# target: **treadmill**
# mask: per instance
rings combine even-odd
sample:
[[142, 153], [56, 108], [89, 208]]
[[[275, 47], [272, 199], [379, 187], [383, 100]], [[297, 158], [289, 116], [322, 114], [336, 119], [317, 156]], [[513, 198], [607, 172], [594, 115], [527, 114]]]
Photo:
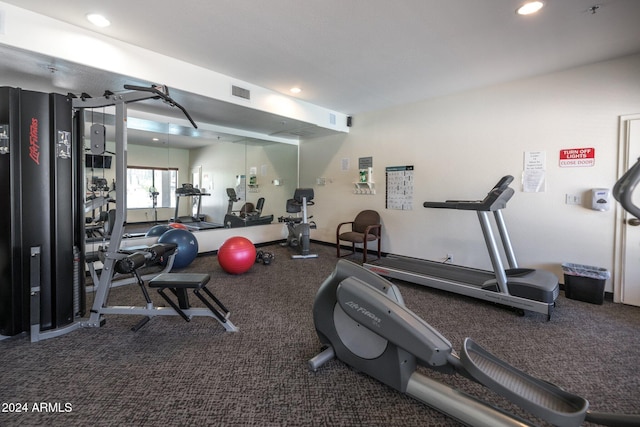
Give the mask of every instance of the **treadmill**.
[[[542, 270], [519, 268], [515, 256], [501, 211], [514, 194], [514, 190], [508, 186], [514, 178], [508, 175], [500, 179], [483, 200], [475, 201], [448, 200], [444, 202], [424, 202], [423, 207], [428, 208], [467, 210], [476, 212], [480, 223], [493, 268], [491, 271], [391, 254], [380, 259], [364, 263], [363, 267], [380, 275], [456, 293], [518, 309], [522, 313], [529, 311], [545, 314], [550, 321], [552, 309], [559, 294], [558, 279], [555, 274]], [[507, 262], [508, 268], [505, 268], [490, 220], [490, 211], [493, 216]]]
[[[201, 207], [202, 196], [210, 196], [210, 193], [202, 192], [197, 188], [193, 187], [193, 185], [189, 183], [183, 183], [181, 188], [176, 188], [176, 204], [174, 217], [170, 219], [177, 223], [182, 223], [190, 230], [205, 230], [209, 229], [224, 228], [223, 224], [210, 223], [202, 220]], [[195, 216], [178, 216], [180, 201], [181, 197], [191, 197], [195, 199], [192, 202], [193, 206], [196, 206], [195, 212]]]

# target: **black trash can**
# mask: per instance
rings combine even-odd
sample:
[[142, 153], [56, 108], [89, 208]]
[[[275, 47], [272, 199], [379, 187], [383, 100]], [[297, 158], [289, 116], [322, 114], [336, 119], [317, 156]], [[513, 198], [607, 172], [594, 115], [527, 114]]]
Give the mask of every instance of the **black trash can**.
[[604, 300], [604, 291], [606, 280], [610, 278], [610, 272], [603, 268], [586, 265], [570, 263], [563, 263], [562, 267], [564, 275], [564, 284], [565, 294], [566, 298], [602, 305]]

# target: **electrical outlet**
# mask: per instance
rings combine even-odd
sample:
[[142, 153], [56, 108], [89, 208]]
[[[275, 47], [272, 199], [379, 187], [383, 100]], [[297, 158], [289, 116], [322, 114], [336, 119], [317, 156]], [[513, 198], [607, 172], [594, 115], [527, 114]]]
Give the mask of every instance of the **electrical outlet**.
[[450, 262], [448, 263], [453, 263], [453, 254], [451, 253], [450, 253], [446, 254], [446, 256], [445, 263]]

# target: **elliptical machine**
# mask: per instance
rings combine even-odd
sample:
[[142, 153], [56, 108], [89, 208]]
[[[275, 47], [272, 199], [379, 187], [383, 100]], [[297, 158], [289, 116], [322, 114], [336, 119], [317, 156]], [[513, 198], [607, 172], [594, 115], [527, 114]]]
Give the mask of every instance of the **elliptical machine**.
[[570, 427], [581, 425], [583, 421], [612, 426], [640, 426], [640, 415], [611, 414], [588, 411], [589, 404], [586, 399], [568, 392], [546, 381], [530, 376], [496, 357], [469, 338], [465, 339], [461, 353], [457, 355], [450, 342], [434, 328], [406, 307], [398, 288], [386, 279], [352, 262], [340, 259], [333, 273], [320, 285], [313, 307], [314, 324], [319, 338], [325, 349], [309, 361], [309, 368], [315, 371], [331, 359], [335, 358], [401, 392], [406, 394], [467, 425], [489, 427], [531, 425], [531, 422], [424, 375], [418, 370], [419, 366], [450, 374], [458, 373], [488, 388], [537, 417], [557, 426]]
[[313, 206], [314, 190], [311, 188], [296, 188], [293, 199], [287, 199], [286, 210], [289, 214], [302, 212], [302, 217], [298, 216], [279, 217], [278, 222], [286, 222], [289, 233], [286, 242], [281, 245], [285, 246], [298, 247], [300, 250], [300, 254], [291, 255], [293, 259], [317, 258], [319, 255], [310, 253], [310, 229], [316, 229], [316, 225], [314, 221], [309, 222], [309, 217], [307, 211], [307, 206]]
[[627, 171], [614, 185], [612, 193], [614, 197], [622, 206], [625, 210], [636, 218], [640, 218], [640, 207], [634, 204], [632, 197], [637, 186], [640, 181], [640, 157], [637, 162], [630, 168]]

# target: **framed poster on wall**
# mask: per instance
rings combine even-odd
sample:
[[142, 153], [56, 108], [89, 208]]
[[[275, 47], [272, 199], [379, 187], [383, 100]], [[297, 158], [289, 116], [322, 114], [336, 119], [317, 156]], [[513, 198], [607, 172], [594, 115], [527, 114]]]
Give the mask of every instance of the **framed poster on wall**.
[[408, 166], [398, 166], [386, 167], [385, 172], [386, 184], [385, 209], [406, 210], [412, 210], [413, 202], [414, 165]]

